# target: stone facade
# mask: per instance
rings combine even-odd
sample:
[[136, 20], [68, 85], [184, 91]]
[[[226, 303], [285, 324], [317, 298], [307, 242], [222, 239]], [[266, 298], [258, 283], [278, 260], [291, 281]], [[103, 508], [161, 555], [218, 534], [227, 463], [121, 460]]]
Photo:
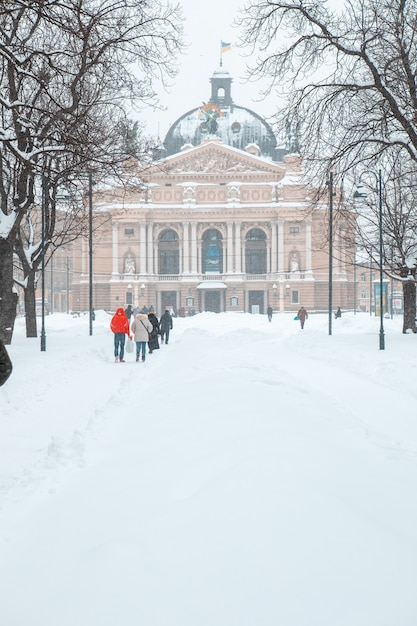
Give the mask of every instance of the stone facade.
[[[253, 142], [244, 150], [225, 144], [217, 136], [209, 136], [198, 145], [185, 144], [178, 153], [162, 159], [139, 174], [141, 182], [136, 188], [116, 188], [106, 193], [96, 193], [94, 197], [94, 216], [100, 215], [101, 226], [94, 232], [93, 257], [93, 308], [112, 311], [129, 303], [138, 308], [154, 306], [158, 315], [168, 308], [183, 316], [203, 311], [233, 311], [265, 313], [268, 305], [281, 312], [295, 312], [302, 304], [310, 311], [327, 311], [329, 284], [329, 262], [327, 236], [328, 200], [325, 192], [322, 201], [313, 205], [310, 199], [314, 195], [302, 183], [302, 159], [297, 155], [286, 155], [278, 162], [261, 156], [259, 148]], [[332, 283], [334, 308], [353, 309], [353, 276], [352, 253], [335, 234], [334, 242], [333, 273]], [[80, 242], [75, 244], [72, 268], [72, 310], [88, 310], [89, 285], [88, 244]]]

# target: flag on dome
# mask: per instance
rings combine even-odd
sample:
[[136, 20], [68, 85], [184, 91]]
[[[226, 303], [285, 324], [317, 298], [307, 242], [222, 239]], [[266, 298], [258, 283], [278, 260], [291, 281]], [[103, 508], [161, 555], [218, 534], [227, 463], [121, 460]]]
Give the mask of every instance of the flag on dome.
[[231, 43], [228, 43], [221, 41], [221, 52], [223, 53], [231, 50]]

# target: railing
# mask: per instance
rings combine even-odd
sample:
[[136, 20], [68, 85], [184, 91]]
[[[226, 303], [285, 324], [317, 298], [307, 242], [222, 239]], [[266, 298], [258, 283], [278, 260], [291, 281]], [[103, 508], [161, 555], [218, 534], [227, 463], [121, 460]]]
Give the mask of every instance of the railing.
[[223, 275], [221, 274], [217, 274], [213, 273], [211, 274], [203, 274], [202, 277], [203, 281], [222, 281], [223, 279]]
[[267, 275], [265, 274], [246, 274], [246, 280], [251, 281], [264, 281], [267, 279]]

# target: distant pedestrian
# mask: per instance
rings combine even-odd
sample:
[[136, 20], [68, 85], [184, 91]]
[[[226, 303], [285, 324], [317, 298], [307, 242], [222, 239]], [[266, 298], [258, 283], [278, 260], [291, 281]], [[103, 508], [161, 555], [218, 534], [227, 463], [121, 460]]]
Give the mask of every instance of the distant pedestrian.
[[158, 337], [160, 333], [160, 328], [158, 319], [152, 309], [148, 314], [148, 318], [153, 327], [151, 332], [150, 332], [148, 344], [149, 349], [149, 353], [152, 354], [153, 350], [160, 349], [159, 341]]
[[342, 314], [341, 309], [339, 306], [337, 310], [335, 313], [335, 318], [338, 319], [336, 318], [341, 318]]
[[131, 304], [129, 304], [125, 310], [125, 313], [130, 323], [130, 320], [132, 316], [133, 313]]
[[12, 363], [9, 356], [6, 348], [1, 339], [0, 342], [0, 386], [2, 386], [7, 380], [12, 372]]
[[164, 344], [168, 344], [170, 334], [170, 330], [172, 330], [173, 326], [173, 321], [170, 312], [166, 310], [160, 319], [161, 344], [166, 343]]
[[145, 361], [146, 357], [146, 347], [148, 343], [149, 339], [149, 335], [153, 329], [153, 327], [146, 314], [138, 313], [135, 317], [132, 323], [131, 329], [134, 336], [134, 340], [136, 343], [136, 361], [140, 360]]
[[271, 306], [268, 306], [267, 310], [267, 314], [269, 322], [271, 322], [273, 313], [273, 310]]
[[110, 327], [114, 335], [114, 352], [115, 362], [124, 362], [124, 355], [126, 335], [131, 339], [130, 327], [128, 319], [123, 308], [119, 307], [111, 320]]
[[304, 327], [304, 325], [307, 318], [308, 320], [308, 313], [303, 305], [302, 305], [297, 314], [297, 316], [300, 322], [301, 328], [302, 330]]

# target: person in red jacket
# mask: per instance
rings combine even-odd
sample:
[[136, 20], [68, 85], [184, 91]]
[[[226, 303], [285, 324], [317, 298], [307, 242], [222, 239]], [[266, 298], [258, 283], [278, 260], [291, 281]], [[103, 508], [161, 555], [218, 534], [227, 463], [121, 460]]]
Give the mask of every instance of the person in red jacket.
[[116, 312], [112, 318], [110, 325], [111, 330], [114, 334], [114, 350], [115, 362], [124, 362], [124, 354], [126, 335], [128, 335], [129, 339], [132, 339], [130, 329], [129, 321], [125, 313], [124, 309], [120, 307], [116, 311]]

